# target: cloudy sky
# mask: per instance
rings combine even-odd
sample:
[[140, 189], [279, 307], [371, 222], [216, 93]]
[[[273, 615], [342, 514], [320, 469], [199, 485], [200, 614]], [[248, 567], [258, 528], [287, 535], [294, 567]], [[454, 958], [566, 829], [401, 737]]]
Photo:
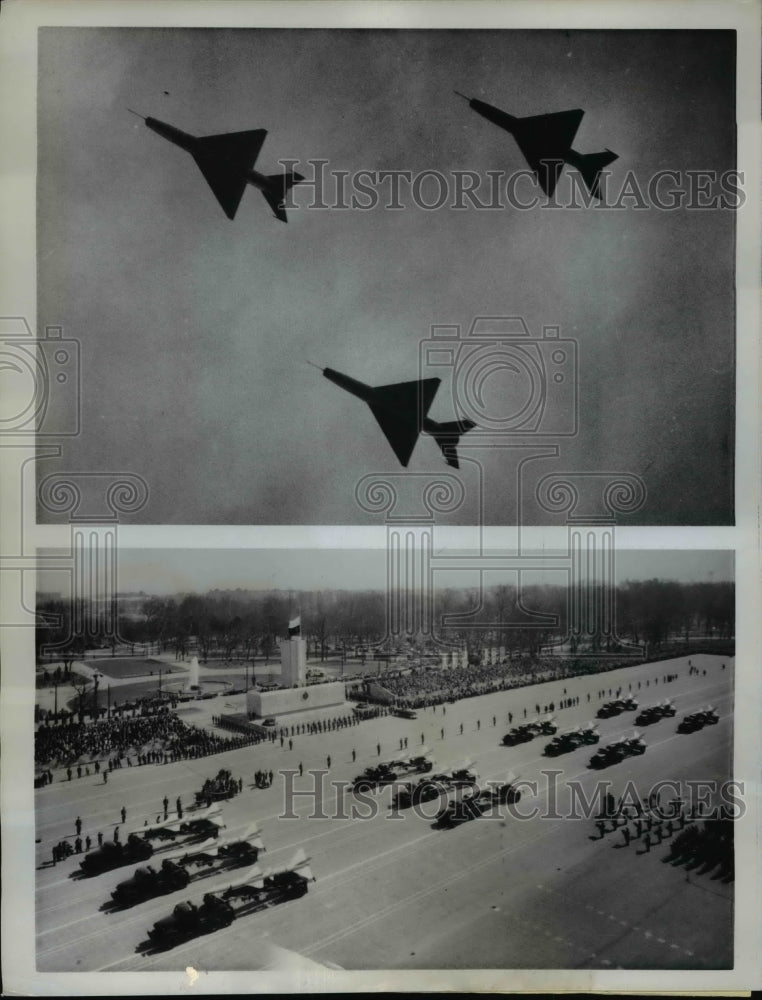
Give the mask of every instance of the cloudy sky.
[[[734, 40], [732, 32], [437, 32], [102, 29], [49, 28], [40, 33], [38, 204], [39, 326], [56, 325], [82, 343], [82, 434], [65, 445], [62, 459], [40, 461], [40, 472], [136, 472], [149, 484], [149, 503], [133, 518], [146, 523], [349, 524], [375, 520], [357, 506], [355, 484], [368, 473], [400, 470], [366, 406], [322, 378], [307, 359], [377, 385], [416, 378], [420, 345], [433, 324], [468, 326], [475, 316], [523, 316], [534, 337], [550, 324], [578, 343], [580, 431], [562, 442], [559, 458], [537, 462], [537, 470], [628, 472], [644, 477], [649, 499], [628, 523], [732, 524], [734, 321], [732, 212], [639, 210], [423, 211], [409, 201], [403, 211], [309, 211], [310, 190], [297, 188], [288, 226], [274, 220], [260, 193], [249, 187], [234, 222], [225, 217], [191, 158], [147, 129], [128, 107], [199, 135], [258, 128], [269, 130], [256, 169], [276, 174], [279, 159], [328, 159], [328, 170], [518, 171], [526, 166], [512, 138], [471, 111], [453, 87], [521, 116], [578, 108], [586, 110], [573, 147], [584, 153], [610, 148], [619, 154], [608, 185], [616, 193], [630, 169], [644, 185], [658, 169], [722, 171], [734, 167]], [[465, 501], [450, 518], [457, 523], [516, 521], [516, 451], [480, 447], [474, 431], [460, 447]], [[496, 406], [512, 406], [522, 387], [504, 369], [489, 376], [484, 390]], [[441, 474], [446, 468], [432, 438], [420, 438], [409, 470]], [[444, 379], [430, 414], [437, 421], [455, 417], [451, 374]], [[524, 507], [525, 522], [549, 520], [529, 498]], [[558, 195], [570, 184], [568, 167]]]
[[[117, 563], [119, 593], [143, 591], [150, 594], [202, 593], [212, 589], [247, 589], [318, 590], [323, 589], [386, 590], [386, 552], [382, 549], [371, 550], [341, 549], [309, 551], [291, 550], [193, 550], [185, 549], [147, 550], [124, 549], [119, 551]], [[726, 551], [686, 550], [618, 550], [615, 561], [617, 582], [657, 578], [685, 582], [734, 580], [734, 553]], [[43, 568], [52, 564], [41, 551], [38, 592], [69, 594], [68, 577], [64, 571]], [[470, 588], [479, 586], [478, 572], [464, 568], [456, 570], [437, 570], [434, 578], [436, 587]], [[559, 571], [527, 574], [526, 584], [562, 585], [564, 580]], [[516, 585], [515, 573], [493, 571], [484, 574], [484, 586], [506, 583]], [[462, 554], [467, 565], [467, 554]]]

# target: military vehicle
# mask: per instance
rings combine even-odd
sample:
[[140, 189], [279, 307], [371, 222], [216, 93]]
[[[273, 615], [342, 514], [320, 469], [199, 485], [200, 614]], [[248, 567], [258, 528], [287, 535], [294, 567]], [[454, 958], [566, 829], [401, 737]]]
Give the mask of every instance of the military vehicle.
[[116, 888], [111, 894], [113, 901], [121, 905], [131, 905], [156, 896], [169, 893], [186, 887], [190, 880], [190, 876], [186, 868], [166, 858], [158, 870], [150, 866], [137, 868], [133, 876], [129, 879], [117, 884]]
[[600, 740], [600, 736], [595, 726], [592, 722], [584, 726], [580, 726], [556, 736], [545, 746], [543, 753], [547, 756], [558, 756], [565, 753], [571, 752], [581, 746], [597, 744]]
[[392, 805], [393, 809], [409, 808], [417, 804], [433, 800], [440, 797], [445, 799], [448, 789], [444, 783], [426, 778], [421, 780], [416, 784], [407, 781], [396, 791], [392, 799]]
[[664, 699], [661, 703], [642, 709], [635, 720], [636, 725], [649, 725], [659, 721], [663, 718], [673, 716], [677, 713], [670, 699]]
[[697, 714], [702, 717], [705, 725], [714, 725], [719, 723], [719, 715], [716, 709], [712, 706], [708, 706], [700, 710]]
[[131, 832], [125, 843], [107, 841], [96, 850], [89, 852], [80, 863], [80, 869], [86, 876], [94, 875], [133, 863], [146, 860], [152, 856], [153, 848], [150, 842]]
[[212, 867], [213, 866], [233, 867], [244, 864], [253, 864], [257, 861], [259, 852], [265, 850], [258, 824], [255, 822], [250, 825], [242, 836], [234, 841], [217, 841], [212, 838], [199, 845], [193, 851], [176, 858], [179, 864], [183, 865]]
[[504, 782], [492, 782], [486, 787], [482, 789], [475, 788], [468, 793], [449, 800], [437, 814], [433, 824], [439, 827], [450, 827], [482, 816], [498, 805], [511, 804], [519, 801], [522, 793], [516, 786], [518, 779], [511, 773]]
[[401, 752], [390, 760], [366, 768], [364, 772], [355, 778], [352, 785], [353, 790], [360, 792], [373, 790], [383, 786], [397, 782], [400, 778], [413, 773], [429, 773], [432, 769], [433, 765], [429, 757], [431, 751], [425, 746], [412, 756], [406, 751]]
[[157, 921], [148, 933], [149, 940], [154, 947], [169, 948], [185, 940], [229, 926], [235, 918], [235, 910], [227, 901], [212, 893], [206, 893], [200, 906], [189, 901], [176, 904], [171, 915]]
[[480, 817], [493, 808], [496, 803], [490, 791], [483, 791], [466, 797], [452, 799], [437, 813], [434, 824], [439, 827], [447, 828]]
[[599, 749], [590, 760], [588, 766], [594, 769], [599, 769], [620, 762], [630, 756], [642, 755], [647, 749], [639, 733], [633, 732], [632, 737], [622, 739]]
[[547, 716], [541, 720], [538, 715], [534, 720], [520, 725], [511, 729], [503, 738], [502, 743], [507, 746], [512, 746], [531, 741], [531, 740], [540, 735], [552, 735], [556, 733], [558, 728], [555, 722], [554, 716]]
[[696, 712], [684, 716], [677, 726], [677, 733], [690, 733], [695, 732], [701, 729], [707, 724], [703, 712]]
[[221, 893], [221, 897], [226, 901], [239, 900], [244, 903], [246, 912], [262, 908], [302, 896], [307, 893], [309, 882], [315, 879], [304, 851], [300, 848], [287, 865], [261, 873], [254, 870], [241, 878]]
[[196, 805], [200, 806], [205, 803], [210, 806], [214, 802], [231, 798], [238, 794], [239, 788], [239, 781], [233, 778], [232, 773], [226, 769], [221, 769], [215, 777], [204, 782], [200, 791], [194, 792]]
[[533, 740], [537, 734], [531, 724], [524, 724], [520, 726], [515, 727], [503, 736], [502, 743], [506, 746], [513, 746]]
[[436, 774], [432, 774], [429, 780], [433, 782], [439, 782], [451, 789], [476, 786], [478, 779], [478, 774], [472, 770], [475, 761], [468, 759], [453, 765], [448, 765]]
[[623, 699], [617, 699], [604, 703], [598, 710], [596, 714], [598, 718], [607, 718], [619, 715], [627, 711], [637, 711], [639, 702], [630, 695]]

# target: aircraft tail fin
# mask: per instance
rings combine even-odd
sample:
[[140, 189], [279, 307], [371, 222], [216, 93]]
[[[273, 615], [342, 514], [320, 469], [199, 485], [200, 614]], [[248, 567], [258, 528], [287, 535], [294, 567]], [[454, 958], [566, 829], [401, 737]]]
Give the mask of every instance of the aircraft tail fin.
[[284, 203], [286, 195], [290, 189], [305, 178], [297, 172], [288, 171], [282, 174], [268, 176], [268, 186], [263, 191], [264, 196], [271, 208], [276, 218], [285, 223], [288, 221]]
[[454, 468], [459, 469], [459, 462], [456, 448], [461, 436], [474, 428], [476, 424], [468, 420], [460, 420], [450, 422], [438, 423], [431, 432], [442, 452], [447, 464]]
[[600, 175], [604, 168], [617, 159], [618, 155], [607, 149], [603, 152], [590, 154], [580, 154], [579, 170], [588, 189], [593, 197], [601, 199], [600, 186]]

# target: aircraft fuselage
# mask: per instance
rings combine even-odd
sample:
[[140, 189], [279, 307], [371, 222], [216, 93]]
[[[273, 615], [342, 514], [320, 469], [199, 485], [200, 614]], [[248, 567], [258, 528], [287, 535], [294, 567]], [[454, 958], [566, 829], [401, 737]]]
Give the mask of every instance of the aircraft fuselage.
[[[323, 375], [340, 387], [368, 403], [386, 410], [391, 413], [395, 412], [393, 407], [385, 405], [383, 398], [374, 388], [351, 377], [330, 368], [324, 368]], [[439, 424], [425, 416], [419, 427], [425, 432], [431, 434], [439, 428]]]
[[[193, 154], [198, 151], [198, 138], [164, 122], [149, 117], [145, 119], [145, 123], [150, 129], [187, 152]], [[261, 191], [270, 190], [273, 182], [266, 176], [253, 169], [244, 172], [247, 182]]]

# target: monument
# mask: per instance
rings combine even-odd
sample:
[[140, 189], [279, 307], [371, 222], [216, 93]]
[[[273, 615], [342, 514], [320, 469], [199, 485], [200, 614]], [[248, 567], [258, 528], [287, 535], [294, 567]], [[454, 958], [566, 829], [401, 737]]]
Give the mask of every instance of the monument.
[[250, 718], [256, 719], [288, 717], [288, 725], [293, 723], [295, 714], [325, 708], [346, 706], [344, 682], [334, 682], [306, 685], [307, 643], [301, 636], [301, 621], [298, 615], [288, 623], [288, 637], [280, 641], [281, 669], [280, 686], [277, 690], [265, 691], [250, 690], [247, 694], [247, 713]]
[[307, 642], [299, 636], [290, 636], [288, 640], [283, 640], [280, 645], [281, 665], [281, 687], [305, 686], [306, 682], [306, 652]]

